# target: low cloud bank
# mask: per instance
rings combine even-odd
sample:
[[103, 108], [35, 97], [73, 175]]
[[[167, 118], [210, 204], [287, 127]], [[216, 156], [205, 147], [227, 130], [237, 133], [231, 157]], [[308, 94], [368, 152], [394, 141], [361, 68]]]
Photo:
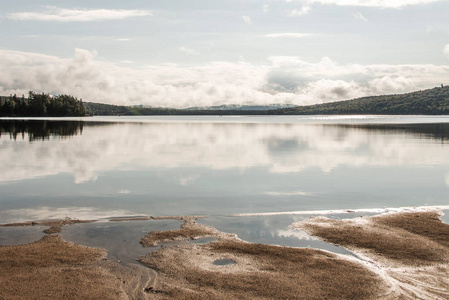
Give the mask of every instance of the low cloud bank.
[[256, 65], [243, 62], [234, 63], [226, 62], [212, 62], [201, 66], [187, 67], [172, 64], [152, 65], [135, 68], [121, 66], [100, 60], [96, 53], [77, 48], [73, 58], [63, 58], [26, 52], [0, 50], [0, 95], [25, 94], [30, 90], [55, 94], [70, 94], [87, 101], [126, 105], [140, 104], [165, 107], [178, 107], [203, 106], [227, 104], [287, 104], [304, 105], [342, 100], [371, 95], [411, 92], [417, 90], [439, 85], [449, 78], [449, 66], [421, 65], [340, 65], [326, 57], [317, 62], [307, 62], [297, 57], [270, 57], [265, 65]]
[[144, 10], [131, 10], [97, 9], [90, 10], [84, 9], [70, 9], [48, 6], [44, 12], [20, 12], [8, 14], [7, 18], [15, 20], [51, 21], [56, 22], [87, 22], [96, 21], [115, 20], [119, 20], [133, 17], [152, 16], [152, 12]]

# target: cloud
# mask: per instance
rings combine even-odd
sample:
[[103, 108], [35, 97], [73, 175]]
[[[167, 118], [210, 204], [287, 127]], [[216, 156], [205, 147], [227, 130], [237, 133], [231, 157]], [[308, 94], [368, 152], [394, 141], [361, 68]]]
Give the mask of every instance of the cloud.
[[271, 196], [310, 196], [314, 195], [312, 193], [299, 190], [298, 191], [288, 192], [267, 192], [263, 193], [263, 194]]
[[435, 2], [442, 1], [440, 0], [308, 0], [309, 3], [313, 3], [328, 4], [343, 6], [355, 6], [370, 7], [393, 8], [398, 8], [406, 6], [428, 4]]
[[192, 176], [181, 177], [179, 180], [179, 184], [183, 186], [190, 186], [194, 185], [196, 181], [200, 176], [198, 175], [190, 175]]
[[264, 13], [268, 13], [269, 11], [269, 6], [270, 5], [267, 4], [263, 5], [263, 11]]
[[133, 17], [152, 16], [152, 12], [145, 10], [124, 10], [102, 9], [95, 9], [91, 10], [83, 9], [69, 9], [50, 6], [43, 12], [20, 12], [8, 14], [7, 17], [10, 19], [24, 21], [30, 20], [39, 21], [75, 22], [103, 21], [108, 20], [119, 20]]
[[252, 20], [250, 16], [242, 16], [242, 18], [245, 23], [245, 24], [250, 25], [252, 24]]
[[304, 15], [309, 13], [311, 9], [309, 6], [304, 6], [300, 9], [294, 9], [290, 12], [288, 16], [291, 17], [303, 16]]
[[199, 54], [196, 50], [182, 46], [182, 47], [179, 48], [180, 51], [185, 53], [188, 54], [193, 55], [197, 55]]
[[363, 22], [368, 22], [368, 19], [363, 16], [360, 12], [357, 12], [353, 14], [354, 18], [358, 20], [365, 21]]
[[448, 44], [444, 47], [443, 52], [449, 59], [449, 44]]
[[301, 38], [309, 36], [313, 35], [312, 34], [304, 33], [275, 33], [271, 34], [267, 34], [263, 36], [265, 37], [270, 38]]
[[174, 64], [149, 65], [136, 68], [129, 64], [123, 63], [114, 64], [98, 59], [95, 51], [76, 49], [74, 57], [68, 59], [26, 52], [4, 50], [0, 49], [0, 95], [27, 94], [29, 90], [54, 94], [71, 94], [86, 101], [125, 105], [139, 104], [166, 107], [177, 107], [206, 106], [228, 104], [246, 104], [250, 105], [285, 104], [305, 105], [353, 98], [371, 95], [409, 92], [434, 86], [436, 82], [445, 82], [449, 76], [449, 66], [421, 65], [359, 65], [355, 64], [341, 65], [327, 57], [315, 62], [305, 61], [297, 57], [281, 56], [270, 57], [265, 65], [256, 65], [245, 62], [232, 63], [222, 62], [213, 62], [193, 67], [185, 67]]

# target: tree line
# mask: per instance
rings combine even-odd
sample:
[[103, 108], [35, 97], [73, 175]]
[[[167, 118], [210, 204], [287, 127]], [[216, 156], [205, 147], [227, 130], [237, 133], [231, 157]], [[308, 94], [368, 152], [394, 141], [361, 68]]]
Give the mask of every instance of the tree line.
[[395, 115], [438, 115], [449, 114], [449, 86], [443, 86], [405, 94], [374, 96], [366, 97], [350, 100], [328, 103], [306, 106], [280, 109], [273, 112], [276, 114], [295, 115], [334, 114], [379, 114], [384, 115], [388, 114]]
[[86, 103], [86, 110], [88, 114], [93, 115], [309, 115], [328, 114], [332, 115], [341, 114], [349, 115], [360, 114], [401, 115], [409, 115], [413, 114], [422, 115], [442, 115], [449, 114], [449, 86], [444, 86], [405, 94], [373, 96], [350, 100], [305, 106], [301, 106], [277, 109], [257, 110], [247, 110], [225, 109], [216, 110], [208, 109], [191, 110], [167, 108], [151, 108], [141, 107], [119, 106], [94, 103]]
[[12, 95], [8, 97], [2, 97], [0, 104], [0, 116], [15, 117], [58, 117], [81, 116], [86, 116], [86, 110], [82, 100], [79, 100], [75, 97], [63, 94], [57, 96], [53, 96], [43, 93], [37, 93], [30, 91], [26, 99], [22, 94], [22, 98], [16, 95]]
[[159, 108], [128, 106], [122, 106], [88, 102], [84, 102], [72, 96], [67, 95], [51, 96], [47, 94], [37, 94], [31, 91], [28, 98], [13, 96], [0, 100], [0, 116], [49, 116], [53, 117], [96, 115], [221, 115], [307, 115], [328, 114], [332, 115], [339, 114], [378, 114], [405, 115], [409, 114], [428, 115], [442, 115], [449, 114], [449, 86], [440, 87], [406, 94], [374, 96], [322, 104], [265, 110], [209, 109], [192, 110], [168, 108]]

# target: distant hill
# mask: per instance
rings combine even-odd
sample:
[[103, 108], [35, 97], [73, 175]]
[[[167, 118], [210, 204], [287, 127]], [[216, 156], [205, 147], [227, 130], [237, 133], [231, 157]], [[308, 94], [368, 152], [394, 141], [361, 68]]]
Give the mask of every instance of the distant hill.
[[84, 102], [84, 105], [86, 110], [86, 114], [89, 115], [106, 115], [104, 116], [113, 115], [127, 115], [129, 112], [129, 108], [125, 106], [121, 106], [105, 104], [100, 103], [88, 102]]
[[281, 105], [277, 104], [265, 105], [244, 105], [232, 104], [230, 105], [209, 106], [201, 107], [192, 107], [184, 109], [182, 110], [194, 111], [215, 110], [229, 110], [250, 111], [261, 111], [278, 109], [295, 107], [296, 106], [291, 104]]
[[170, 108], [155, 108], [141, 105], [133, 106], [122, 106], [106, 104], [90, 102], [84, 102], [85, 109], [87, 115], [96, 116], [94, 115], [100, 116], [123, 115], [169, 115], [176, 114], [176, 112], [182, 112], [182, 110], [178, 110]]
[[342, 101], [306, 106], [292, 106], [282, 107], [282, 105], [253, 106], [225, 105], [209, 107], [194, 107], [186, 109], [162, 108], [157, 108], [140, 105], [136, 106], [119, 106], [88, 102], [84, 103], [87, 115], [303, 115], [326, 114], [381, 114], [404, 115], [411, 114], [436, 115], [449, 114], [449, 86], [434, 88], [405, 94], [374, 96], [359, 98], [351, 100]]
[[273, 111], [274, 114], [300, 115], [323, 114], [394, 114], [406, 115], [415, 114], [432, 115], [449, 114], [449, 86], [444, 87], [438, 87], [431, 89], [404, 94], [376, 96], [366, 97], [350, 100], [328, 103], [306, 106], [301, 106], [290, 108], [286, 108]]
[[253, 115], [256, 112], [260, 112], [284, 108], [294, 107], [294, 105], [259, 105], [261, 106], [253, 105], [225, 105], [205, 107], [194, 107], [183, 109], [166, 108], [158, 107], [153, 107], [144, 105], [122, 106], [113, 105], [89, 102], [85, 102], [86, 112], [89, 115], [205, 115], [210, 114], [217, 115], [234, 113], [232, 114], [245, 114], [248, 112]]

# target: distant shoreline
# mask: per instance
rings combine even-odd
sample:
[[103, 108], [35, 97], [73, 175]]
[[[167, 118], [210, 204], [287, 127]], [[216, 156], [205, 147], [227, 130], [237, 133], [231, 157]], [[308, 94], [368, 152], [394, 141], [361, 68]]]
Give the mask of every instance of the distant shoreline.
[[196, 116], [257, 115], [358, 115], [362, 114], [367, 115], [373, 114], [380, 115], [449, 115], [449, 86], [443, 86], [404, 94], [381, 95], [303, 106], [297, 106], [290, 104], [251, 105], [224, 105], [208, 107], [183, 108], [155, 107], [139, 105], [133, 106], [114, 105], [94, 102], [84, 102], [72, 96], [67, 95], [51, 96], [47, 94], [39, 94], [31, 92], [29, 97], [5, 96], [0, 97], [0, 116], [43, 116], [121, 116], [142, 115], [155, 116], [159, 115]]

